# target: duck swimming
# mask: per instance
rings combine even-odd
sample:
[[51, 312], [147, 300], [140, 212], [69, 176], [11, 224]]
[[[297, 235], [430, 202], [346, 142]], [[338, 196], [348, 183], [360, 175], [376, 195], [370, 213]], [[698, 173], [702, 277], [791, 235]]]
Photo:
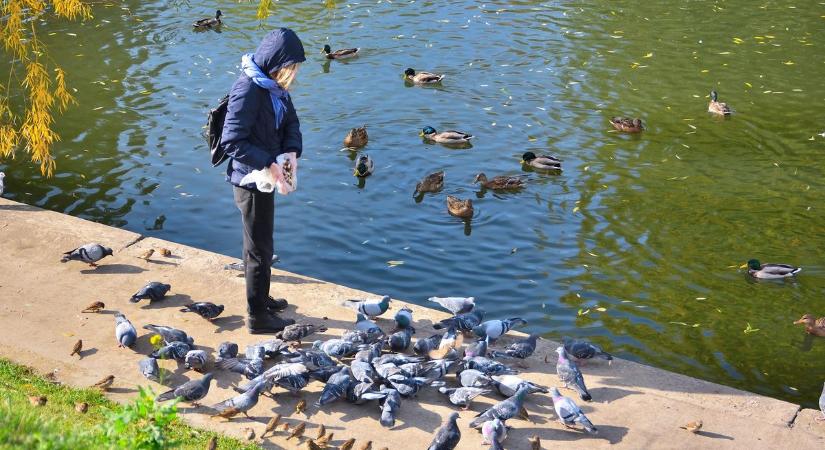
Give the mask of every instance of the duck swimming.
[[468, 144], [474, 136], [468, 133], [454, 130], [446, 130], [442, 132], [437, 132], [432, 126], [425, 126], [419, 135], [426, 139], [444, 144], [450, 144], [454, 145], [459, 144]]
[[546, 155], [536, 155], [532, 152], [528, 151], [523, 154], [521, 162], [522, 164], [526, 164], [536, 169], [549, 170], [562, 170], [561, 165], [562, 161], [554, 156]]
[[438, 192], [443, 188], [444, 180], [444, 171], [437, 171], [439, 172], [432, 173], [424, 177], [421, 181], [417, 183], [413, 196], [416, 197], [426, 192]]
[[513, 176], [496, 176], [489, 180], [484, 173], [480, 173], [474, 178], [474, 183], [480, 183], [484, 188], [494, 190], [514, 190], [524, 188], [524, 181], [523, 177]]
[[447, 196], [447, 206], [449, 214], [461, 218], [471, 218], [474, 212], [472, 200], [470, 199], [462, 200], [456, 197], [452, 196]]
[[755, 259], [752, 259], [747, 262], [748, 268], [748, 272], [752, 277], [760, 279], [774, 279], [785, 278], [794, 276], [802, 270], [801, 268], [786, 264], [777, 264], [771, 263], [761, 264], [759, 260]]
[[441, 74], [436, 74], [428, 72], [417, 72], [411, 68], [407, 68], [404, 73], [406, 79], [414, 83], [419, 84], [433, 84], [441, 82], [445, 76]]
[[644, 130], [643, 124], [641, 120], [637, 118], [618, 117], [614, 117], [610, 119], [611, 125], [617, 130], [622, 132], [631, 133], [638, 133]]
[[708, 112], [713, 113], [719, 115], [727, 116], [732, 113], [732, 109], [726, 103], [718, 101], [718, 93], [713, 89], [710, 93], [711, 100], [708, 107]]
[[825, 317], [817, 318], [811, 314], [805, 314], [798, 320], [793, 323], [796, 324], [804, 324], [806, 332], [812, 335], [823, 337], [825, 337]]
[[359, 148], [367, 145], [368, 141], [368, 136], [366, 128], [366, 124], [362, 127], [352, 128], [344, 138], [344, 146], [348, 148]]
[[217, 10], [214, 18], [207, 18], [198, 20], [193, 23], [193, 27], [197, 29], [203, 29], [216, 27], [222, 24], [220, 17], [224, 14], [222, 14], [221, 10]]
[[366, 154], [361, 154], [357, 160], [354, 170], [354, 176], [361, 178], [368, 177], [373, 173], [374, 169], [374, 163], [370, 156]]
[[327, 44], [328, 45], [324, 45], [323, 52], [327, 59], [343, 59], [350, 58], [356, 56], [360, 50], [360, 48], [350, 48], [331, 51], [331, 47]]

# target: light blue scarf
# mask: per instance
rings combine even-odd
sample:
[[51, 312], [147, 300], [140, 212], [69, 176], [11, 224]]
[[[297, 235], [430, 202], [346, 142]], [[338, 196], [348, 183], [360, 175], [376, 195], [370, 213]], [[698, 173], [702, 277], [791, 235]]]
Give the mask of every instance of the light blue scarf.
[[268, 77], [253, 60], [253, 53], [242, 55], [242, 68], [245, 74], [258, 86], [268, 90], [270, 94], [271, 100], [275, 114], [275, 128], [278, 129], [286, 111], [285, 100], [289, 100], [289, 95], [287, 91], [280, 87], [277, 82]]

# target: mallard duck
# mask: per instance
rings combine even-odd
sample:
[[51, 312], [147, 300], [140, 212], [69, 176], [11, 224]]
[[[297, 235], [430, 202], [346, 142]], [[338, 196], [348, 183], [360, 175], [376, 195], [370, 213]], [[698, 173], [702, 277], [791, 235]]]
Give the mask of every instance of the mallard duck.
[[609, 120], [614, 128], [619, 131], [629, 133], [636, 133], [640, 132], [644, 130], [643, 124], [641, 120], [637, 118], [614, 117]]
[[357, 55], [361, 48], [350, 48], [331, 51], [331, 47], [327, 44], [328, 45], [324, 45], [323, 52], [327, 59], [344, 59], [353, 57]]
[[461, 218], [471, 218], [474, 212], [472, 200], [470, 199], [462, 200], [454, 196], [448, 195], [447, 198], [447, 206], [449, 214]]
[[732, 109], [726, 103], [717, 101], [718, 95], [716, 91], [712, 90], [710, 93], [711, 100], [708, 107], [708, 111], [715, 114], [722, 115], [726, 116], [732, 114]]
[[750, 259], [747, 264], [748, 268], [748, 273], [755, 278], [764, 279], [776, 279], [790, 277], [795, 275], [802, 270], [801, 268], [785, 264], [775, 264], [771, 263], [761, 264], [759, 260], [755, 259]]
[[443, 188], [444, 178], [444, 171], [438, 171], [424, 177], [421, 181], [417, 183], [414, 194], [415, 197], [426, 192], [438, 192]]
[[817, 318], [811, 314], [805, 314], [798, 320], [793, 323], [796, 324], [804, 324], [806, 332], [813, 335], [818, 336], [825, 337], [825, 317]]
[[480, 183], [485, 188], [495, 190], [512, 190], [519, 189], [524, 187], [524, 181], [522, 177], [512, 176], [496, 176], [489, 180], [484, 173], [480, 173], [474, 178], [474, 183]]
[[344, 139], [344, 146], [350, 148], [359, 148], [367, 145], [368, 141], [368, 136], [366, 128], [366, 124], [362, 127], [356, 128], [352, 128], [349, 132]]
[[546, 155], [536, 155], [532, 152], [528, 151], [523, 154], [521, 162], [535, 168], [545, 170], [562, 170], [561, 165], [562, 160], [561, 160], [554, 156]]
[[444, 144], [467, 144], [474, 136], [470, 134], [454, 130], [446, 130], [442, 132], [437, 132], [432, 126], [427, 126], [421, 130], [420, 136], [421, 136], [429, 140]]
[[207, 18], [198, 20], [193, 23], [193, 27], [202, 29], [205, 28], [211, 28], [219, 26], [223, 23], [220, 18], [222, 14], [221, 10], [217, 10], [214, 18]]
[[374, 163], [370, 156], [366, 154], [361, 154], [356, 161], [356, 164], [354, 170], [354, 176], [362, 178], [369, 176], [373, 173], [374, 169]]
[[414, 83], [419, 84], [433, 84], [438, 83], [443, 80], [445, 76], [442, 74], [436, 74], [428, 72], [417, 72], [411, 68], [407, 68], [404, 73], [406, 79]]

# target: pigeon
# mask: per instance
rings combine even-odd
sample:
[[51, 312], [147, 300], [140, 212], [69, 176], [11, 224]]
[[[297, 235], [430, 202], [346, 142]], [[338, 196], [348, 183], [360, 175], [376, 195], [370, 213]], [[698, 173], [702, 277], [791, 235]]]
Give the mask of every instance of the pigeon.
[[305, 350], [299, 349], [294, 353], [292, 353], [287, 361], [292, 362], [299, 362], [305, 364], [311, 370], [313, 370], [324, 367], [332, 367], [336, 366], [336, 362], [330, 358], [327, 354], [319, 350]]
[[443, 359], [452, 350], [456, 348], [460, 348], [463, 342], [463, 334], [459, 333], [456, 328], [450, 327], [445, 333], [439, 343], [439, 347], [429, 352], [428, 355], [431, 359]]
[[95, 301], [87, 306], [87, 307], [80, 312], [85, 313], [97, 313], [105, 309], [105, 303], [104, 303], [100, 301]]
[[475, 428], [480, 428], [484, 422], [497, 418], [504, 421], [516, 416], [526, 417], [527, 413], [523, 406], [524, 399], [530, 388], [524, 385], [518, 389], [515, 395], [494, 405], [476, 416], [476, 418], [470, 423], [470, 427]]
[[818, 417], [816, 421], [821, 421], [825, 420], [825, 384], [824, 384], [822, 393], [819, 399], [819, 406], [822, 413], [822, 417]]
[[219, 345], [218, 352], [218, 357], [223, 359], [228, 358], [233, 358], [237, 356], [239, 348], [237, 344], [230, 342], [224, 342]]
[[372, 383], [376, 378], [375, 370], [370, 362], [361, 361], [356, 359], [350, 365], [352, 373], [354, 379], [360, 382], [365, 382]]
[[490, 341], [494, 341], [512, 329], [518, 326], [523, 326], [527, 324], [527, 322], [520, 318], [516, 317], [503, 320], [492, 320], [481, 323], [477, 326], [473, 327], [472, 331], [478, 336], [482, 338], [489, 337]]
[[159, 359], [174, 359], [182, 362], [185, 359], [186, 355], [191, 349], [189, 345], [183, 342], [174, 341], [176, 342], [171, 342], [159, 348], [151, 353], [150, 356]]
[[374, 390], [374, 383], [370, 382], [361, 382], [359, 383], [351, 383], [348, 387], [345, 399], [352, 404], [362, 404], [368, 401], [375, 400], [379, 400], [385, 398], [387, 394], [384, 392]]
[[409, 307], [404, 307], [397, 312], [394, 318], [398, 329], [403, 329], [411, 326], [413, 318], [412, 317], [412, 311]]
[[370, 327], [369, 331], [355, 330], [347, 330], [343, 332], [340, 339], [347, 341], [357, 346], [374, 343], [385, 337], [384, 333], [380, 328], [374, 327]]
[[372, 319], [385, 313], [388, 309], [391, 300], [389, 296], [384, 296], [379, 300], [349, 300], [342, 305], [352, 309]]
[[468, 332], [473, 330], [473, 328], [479, 325], [484, 315], [484, 311], [480, 309], [474, 309], [467, 313], [457, 315], [448, 319], [444, 319], [433, 325], [433, 328], [437, 330], [453, 327], [462, 332]]
[[569, 398], [561, 395], [557, 388], [553, 387], [550, 391], [555, 411], [560, 420], [564, 425], [569, 427], [576, 423], [580, 423], [588, 433], [597, 433], [597, 430], [586, 416], [582, 412], [580, 408]]
[[755, 278], [762, 279], [777, 279], [795, 276], [798, 273], [802, 270], [802, 268], [786, 264], [780, 264], [770, 263], [762, 264], [756, 259], [752, 259], [747, 262], [748, 268], [748, 274]]
[[80, 261], [88, 264], [93, 267], [97, 267], [96, 263], [105, 257], [113, 255], [112, 249], [97, 243], [90, 243], [64, 253], [61, 259], [63, 263], [70, 261]]
[[251, 389], [258, 383], [264, 383], [267, 390], [271, 390], [276, 385], [295, 393], [299, 392], [307, 384], [308, 370], [304, 364], [300, 363], [280, 363], [271, 367], [258, 376], [252, 379], [247, 383], [235, 389], [240, 392], [245, 392]]
[[573, 357], [577, 361], [592, 359], [597, 357], [605, 359], [609, 362], [612, 362], [613, 358], [609, 353], [603, 351], [600, 347], [585, 340], [564, 340], [564, 348], [568, 355]]
[[161, 393], [156, 399], [156, 401], [165, 401], [180, 397], [183, 401], [195, 404], [200, 400], [204, 398], [208, 392], [213, 376], [211, 373], [206, 373], [202, 378], [188, 381], [174, 389]]
[[370, 363], [377, 357], [381, 356], [383, 348], [386, 342], [383, 340], [376, 343], [368, 345], [366, 348], [364, 348], [355, 354], [354, 358], [356, 361], [360, 361]]
[[477, 356], [486, 357], [487, 350], [489, 343], [489, 338], [485, 337], [484, 339], [478, 339], [475, 343], [471, 344], [466, 348], [464, 354], [466, 356], [473, 357]]
[[509, 397], [515, 394], [515, 393], [522, 384], [526, 384], [529, 387], [528, 394], [539, 393], [549, 393], [548, 388], [523, 379], [515, 375], [498, 375], [492, 377], [495, 385], [499, 392], [506, 397]]
[[565, 387], [571, 388], [577, 391], [581, 399], [587, 401], [593, 400], [591, 396], [588, 392], [581, 372], [576, 364], [572, 361], [568, 359], [564, 347], [558, 347], [556, 350], [559, 356], [556, 368], [559, 378], [565, 385]]
[[343, 366], [338, 373], [329, 378], [321, 393], [319, 400], [316, 402], [316, 406], [320, 407], [328, 404], [345, 397], [350, 384], [354, 383], [349, 367]]
[[370, 320], [362, 313], [358, 313], [356, 316], [356, 320], [355, 327], [356, 330], [366, 332], [368, 335], [376, 333], [380, 333], [383, 334], [383, 331], [376, 324], [376, 323]]
[[521, 359], [525, 359], [532, 355], [536, 348], [536, 342], [539, 336], [535, 334], [530, 334], [527, 338], [513, 343], [502, 352], [494, 351], [491, 352], [491, 357], [495, 358], [498, 357], [509, 357]]
[[515, 374], [519, 372], [497, 361], [495, 361], [485, 357], [464, 357], [464, 362], [465, 368], [478, 370], [487, 375]]
[[224, 306], [215, 304], [210, 302], [197, 302], [195, 303], [191, 303], [180, 309], [181, 312], [193, 312], [210, 321], [219, 316], [224, 310]]
[[249, 417], [247, 412], [257, 404], [260, 394], [265, 388], [264, 383], [258, 383], [251, 389], [247, 390], [247, 391], [220, 403], [214, 406], [215, 409], [224, 410], [230, 408], [237, 409], [239, 413], [241, 413], [248, 418]]
[[137, 336], [136, 330], [130, 321], [121, 313], [117, 313], [115, 316], [116, 327], [115, 325], [115, 336], [118, 342], [118, 346], [121, 348], [126, 347], [131, 347], [136, 342]]
[[472, 369], [467, 369], [460, 372], [458, 376], [461, 386], [466, 387], [483, 387], [496, 385], [495, 381], [489, 376], [478, 370]]
[[313, 343], [313, 350], [320, 350], [332, 357], [341, 358], [353, 355], [358, 351], [357, 346], [351, 343], [351, 342], [339, 339], [331, 339], [323, 342], [319, 340]]
[[2, 196], [5, 187], [4, 182], [5, 174], [4, 172], [0, 172], [0, 196]]
[[300, 340], [316, 332], [327, 332], [327, 326], [297, 323], [285, 327], [284, 330], [276, 334], [276, 337], [284, 340], [285, 341], [296, 341], [300, 342]]
[[326, 383], [332, 375], [336, 374], [343, 366], [339, 365], [334, 365], [332, 366], [322, 367], [310, 370], [308, 373], [309, 378], [319, 381], [323, 383]]
[[[276, 339], [271, 339], [257, 343], [257, 346], [263, 347], [264, 351], [266, 357], [273, 358], [280, 355], [286, 355], [291, 353], [290, 345], [282, 339]], [[247, 351], [249, 351], [249, 347], [247, 347]]]
[[215, 363], [216, 367], [223, 370], [226, 370], [244, 375], [247, 379], [251, 380], [260, 375], [264, 372], [263, 365], [264, 367], [263, 359], [257, 358], [253, 359], [241, 358], [226, 358]]
[[442, 378], [458, 363], [458, 359], [438, 359], [429, 361], [423, 364], [425, 369], [419, 372], [419, 376], [422, 376], [432, 380], [437, 380]]
[[457, 446], [461, 438], [461, 433], [457, 425], [457, 420], [459, 416], [458, 412], [453, 412], [448, 417], [442, 426], [436, 431], [436, 435], [427, 450], [452, 450]]
[[419, 339], [414, 346], [413, 350], [416, 355], [427, 355], [431, 351], [438, 347], [443, 336], [442, 334], [435, 334], [423, 339]]
[[421, 362], [425, 359], [423, 357], [403, 355], [404, 354], [393, 354], [389, 353], [381, 356], [375, 359], [372, 364], [376, 365], [390, 363], [394, 365], [400, 365]]
[[143, 376], [148, 379], [152, 381], [158, 382], [160, 378], [160, 370], [156, 358], [151, 357], [147, 357], [139, 361], [139, 368]]
[[469, 408], [473, 399], [481, 395], [489, 394], [491, 391], [488, 389], [473, 387], [468, 387], [452, 388], [440, 387], [439, 392], [447, 395], [451, 403], [457, 406], [462, 406], [465, 410]]
[[411, 376], [403, 371], [399, 371], [389, 375], [386, 379], [399, 393], [402, 397], [408, 397], [415, 396], [422, 386], [429, 384], [433, 385], [445, 383], [439, 382], [422, 377]]
[[463, 314], [472, 311], [475, 306], [475, 297], [431, 297], [427, 300], [438, 304], [455, 315]]
[[266, 350], [263, 346], [259, 345], [250, 345], [246, 347], [245, 354], [245, 359], [262, 359], [266, 358]]
[[401, 404], [401, 397], [397, 390], [388, 388], [382, 388], [382, 390], [386, 395], [381, 406], [382, 410], [380, 420], [380, 424], [386, 428], [390, 428], [394, 426], [397, 414]]
[[191, 350], [187, 352], [184, 358], [184, 364], [187, 369], [192, 369], [199, 372], [202, 371], [206, 364], [208, 356], [205, 350]]
[[146, 324], [143, 328], [160, 335], [167, 344], [173, 342], [181, 342], [186, 343], [190, 346], [194, 344], [194, 340], [190, 337], [184, 331], [166, 326], [160, 325]]
[[488, 445], [497, 443], [500, 444], [507, 438], [507, 429], [503, 421], [497, 418], [492, 420], [484, 423], [481, 428], [483, 439], [482, 444]]
[[412, 336], [415, 332], [415, 328], [407, 326], [389, 336], [389, 342], [390, 350], [396, 352], [401, 352], [407, 349], [410, 345]]
[[158, 282], [149, 282], [130, 298], [130, 302], [135, 303], [139, 302], [142, 299], [147, 299], [151, 302], [159, 301], [163, 299], [167, 292], [171, 289], [171, 285]]

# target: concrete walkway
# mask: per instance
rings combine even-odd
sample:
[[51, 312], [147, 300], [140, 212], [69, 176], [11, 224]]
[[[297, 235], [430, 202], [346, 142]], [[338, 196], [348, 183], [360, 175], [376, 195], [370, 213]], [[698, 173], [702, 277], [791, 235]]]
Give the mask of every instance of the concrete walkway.
[[[212, 353], [223, 340], [237, 342], [243, 348], [264, 338], [248, 335], [244, 326], [244, 280], [238, 273], [222, 270], [232, 258], [5, 200], [0, 198], [0, 350], [0, 355], [45, 372], [56, 371], [57, 380], [84, 387], [111, 373], [117, 377], [110, 396], [119, 401], [129, 401], [138, 386], [150, 385], [157, 393], [165, 388], [141, 377], [136, 364], [151, 348], [143, 324], [154, 323], [185, 329], [200, 347]], [[526, 403], [532, 422], [515, 419], [508, 421], [513, 428], [504, 446], [508, 449], [528, 449], [528, 437], [538, 434], [545, 448], [787, 448], [825, 448], [825, 424], [813, 421], [819, 412], [793, 404], [617, 359], [613, 364], [591, 363], [583, 368], [594, 402], [577, 402], [601, 432], [592, 436], [563, 428], [556, 420], [549, 396], [532, 396]], [[186, 409], [183, 416], [193, 424], [239, 436], [247, 426], [260, 435], [267, 420], [277, 411], [292, 424], [307, 420], [307, 435], [314, 437], [319, 423], [335, 433], [335, 446], [352, 436], [360, 442], [371, 440], [374, 448], [405, 449], [426, 448], [440, 422], [453, 409], [433, 388], [424, 388], [417, 399], [403, 400], [397, 427], [387, 430], [378, 425], [379, 408], [374, 404], [355, 406], [340, 401], [321, 411], [313, 406], [322, 385], [312, 381], [304, 396], [309, 406], [305, 414], [293, 414], [298, 397], [279, 392], [274, 400], [264, 397], [251, 412], [253, 419], [240, 418], [228, 423], [212, 419], [199, 410]], [[290, 300], [289, 317], [324, 324], [331, 328], [319, 338], [337, 337], [355, 319], [350, 311], [337, 305], [345, 299], [374, 295], [283, 271], [274, 271], [272, 293]], [[556, 385], [554, 344], [544, 341], [521, 376], [547, 386]], [[115, 252], [96, 271], [79, 262], [59, 263], [61, 253], [84, 243], [96, 241], [112, 247]], [[123, 312], [139, 330], [138, 344], [132, 349], [118, 349], [114, 337], [113, 311]], [[147, 281], [161, 281], [173, 285], [169, 296], [163, 302], [130, 304], [128, 298]], [[189, 301], [210, 301], [226, 305], [226, 311], [214, 324], [177, 310]], [[233, 395], [230, 386], [241, 381], [238, 375], [217, 371], [217, 380], [203, 404], [210, 405]], [[432, 322], [447, 316], [440, 312], [412, 304], [419, 338], [433, 334]], [[480, 435], [466, 426], [476, 413], [462, 410], [459, 422], [462, 432], [461, 449], [483, 449]], [[176, 384], [198, 374], [177, 367], [173, 361], [162, 361], [161, 366], [175, 373], [167, 382]], [[150, 262], [136, 258], [146, 249], [170, 248], [173, 257], [154, 256]], [[286, 442], [282, 432], [263, 443], [270, 448], [296, 448], [295, 440]], [[105, 314], [80, 314], [81, 309], [96, 299], [107, 303]], [[703, 432], [694, 436], [678, 426], [698, 419], [704, 420]], [[393, 302], [387, 319], [378, 319], [385, 332], [392, 328], [391, 317], [404, 303]], [[78, 337], [84, 341], [83, 359], [68, 356]], [[472, 408], [475, 412], [499, 400], [481, 397]], [[574, 392], [562, 389], [562, 394], [575, 398]]]

